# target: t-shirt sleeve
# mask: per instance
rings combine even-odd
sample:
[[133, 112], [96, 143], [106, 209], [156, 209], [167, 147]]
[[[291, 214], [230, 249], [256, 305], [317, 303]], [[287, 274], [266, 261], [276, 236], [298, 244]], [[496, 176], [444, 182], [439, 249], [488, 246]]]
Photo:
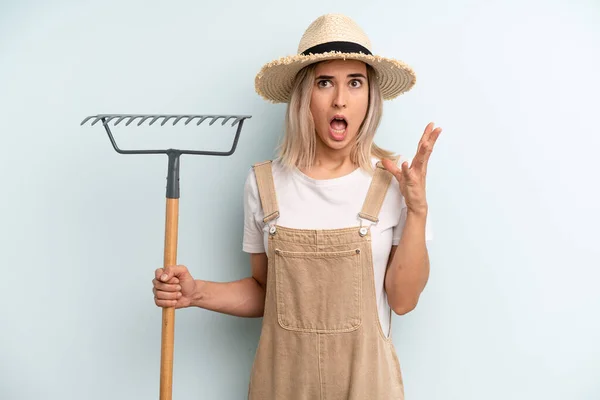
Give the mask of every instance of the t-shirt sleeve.
[[[401, 200], [401, 211], [397, 225], [393, 229], [393, 236], [392, 243], [395, 247], [399, 244], [406, 221], [407, 215], [407, 208], [406, 203], [404, 197], [400, 194]], [[433, 240], [433, 234], [431, 214], [431, 210], [429, 210], [426, 221], [426, 230], [425, 237], [427, 243]], [[409, 166], [411, 165], [412, 159], [408, 159], [401, 156], [398, 165], [401, 166], [402, 162], [407, 161]]]
[[251, 167], [247, 177], [244, 188], [244, 221], [243, 244], [243, 251], [249, 253], [261, 253], [265, 252], [263, 233], [263, 227], [260, 221], [262, 221], [262, 208], [254, 171]]

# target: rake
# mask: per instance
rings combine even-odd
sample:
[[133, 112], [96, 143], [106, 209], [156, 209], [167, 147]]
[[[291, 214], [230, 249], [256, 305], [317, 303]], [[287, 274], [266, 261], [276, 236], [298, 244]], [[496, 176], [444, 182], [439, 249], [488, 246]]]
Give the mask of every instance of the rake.
[[[185, 154], [190, 155], [229, 156], [235, 152], [244, 121], [252, 117], [247, 115], [161, 115], [135, 114], [100, 114], [86, 117], [81, 123], [81, 127], [90, 120], [92, 126], [101, 121], [114, 149], [121, 154], [166, 154], [168, 158], [168, 165], [166, 195], [165, 235], [164, 246], [164, 267], [177, 264], [177, 251], [179, 204], [179, 182], [180, 156]], [[210, 120], [209, 126], [214, 124], [218, 119], [222, 119], [221, 125], [225, 125], [228, 121], [233, 120], [231, 127], [237, 126], [235, 136], [231, 149], [227, 151], [206, 151], [173, 149], [155, 150], [123, 150], [118, 147], [109, 126], [112, 120], [115, 127], [125, 120], [124, 126], [128, 126], [137, 119], [137, 127], [148, 121], [150, 126], [160, 120], [160, 127], [172, 120], [172, 126], [185, 119], [185, 126], [194, 121], [197, 127], [206, 120]], [[160, 383], [160, 400], [172, 400], [172, 393], [173, 362], [175, 307], [163, 307], [162, 312]]]

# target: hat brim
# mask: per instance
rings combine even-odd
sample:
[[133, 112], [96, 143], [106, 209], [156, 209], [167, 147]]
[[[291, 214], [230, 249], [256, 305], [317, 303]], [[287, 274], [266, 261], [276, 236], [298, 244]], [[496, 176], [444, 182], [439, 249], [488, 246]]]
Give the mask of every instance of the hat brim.
[[326, 53], [283, 57], [264, 65], [255, 78], [255, 90], [263, 98], [273, 103], [285, 103], [289, 101], [295, 77], [300, 70], [308, 65], [323, 61], [336, 59], [359, 60], [371, 65], [377, 73], [377, 77], [382, 95], [384, 100], [391, 100], [410, 90], [416, 82], [416, 75], [412, 68], [402, 61], [373, 55], [368, 55], [361, 53], [343, 53], [335, 51]]

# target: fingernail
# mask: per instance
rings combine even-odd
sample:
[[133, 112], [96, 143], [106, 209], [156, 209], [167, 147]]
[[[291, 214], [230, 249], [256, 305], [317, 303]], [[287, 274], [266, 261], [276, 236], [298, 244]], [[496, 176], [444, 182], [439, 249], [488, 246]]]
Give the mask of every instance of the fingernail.
[[168, 275], [166, 274], [164, 274], [161, 276], [161, 280], [165, 281], [168, 277]]
[[181, 286], [177, 286], [177, 291], [180, 291], [181, 290]]

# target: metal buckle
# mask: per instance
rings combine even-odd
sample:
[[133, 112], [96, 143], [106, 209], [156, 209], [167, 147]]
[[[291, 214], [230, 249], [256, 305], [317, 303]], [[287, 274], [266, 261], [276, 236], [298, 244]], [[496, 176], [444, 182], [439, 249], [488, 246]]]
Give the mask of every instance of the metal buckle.
[[[377, 224], [378, 220], [375, 222], [368, 220], [360, 216], [360, 213], [358, 217], [360, 221], [359, 235], [362, 237], [366, 236], [368, 233], [371, 227], [372, 226]], [[363, 224], [365, 220], [369, 222], [369, 223], [367, 227], [363, 226]]]

